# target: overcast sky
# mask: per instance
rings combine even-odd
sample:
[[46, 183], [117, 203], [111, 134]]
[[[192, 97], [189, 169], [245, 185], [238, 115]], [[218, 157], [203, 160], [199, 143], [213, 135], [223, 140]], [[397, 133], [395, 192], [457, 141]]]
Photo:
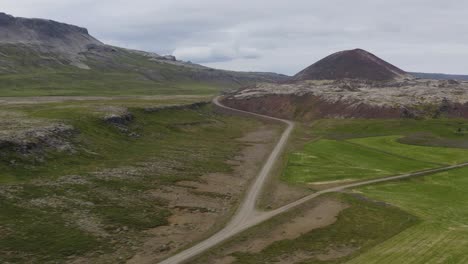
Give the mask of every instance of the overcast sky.
[[344, 49], [363, 48], [407, 71], [438, 72], [468, 74], [468, 2], [456, 0], [287, 0], [106, 0], [0, 0], [0, 10], [15, 16], [47, 18], [86, 27], [93, 36], [108, 44], [166, 54], [174, 54], [180, 59], [193, 61], [212, 67], [248, 71], [270, 71], [288, 74], [293, 74], [330, 53]]

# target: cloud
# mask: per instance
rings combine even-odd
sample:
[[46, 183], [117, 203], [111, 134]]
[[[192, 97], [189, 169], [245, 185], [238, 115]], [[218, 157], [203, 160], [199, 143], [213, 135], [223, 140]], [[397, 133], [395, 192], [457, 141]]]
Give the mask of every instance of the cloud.
[[330, 53], [343, 49], [364, 48], [406, 70], [417, 71], [459, 73], [468, 74], [468, 62], [465, 58], [468, 47], [468, 2], [449, 0], [353, 0], [299, 0], [283, 1], [261, 0], [239, 0], [235, 1], [221, 0], [103, 0], [99, 1], [85, 0], [4, 0], [2, 4], [2, 10], [17, 16], [48, 18], [87, 27], [94, 36], [111, 44], [165, 54], [173, 54], [183, 59], [216, 67], [238, 70], [271, 71], [293, 74]]
[[203, 46], [185, 47], [177, 48], [173, 53], [177, 58], [188, 61], [193, 61], [199, 63], [228, 62], [237, 59], [258, 59], [260, 56], [259, 52], [253, 48], [244, 48], [235, 46], [227, 45], [215, 45], [211, 46]]

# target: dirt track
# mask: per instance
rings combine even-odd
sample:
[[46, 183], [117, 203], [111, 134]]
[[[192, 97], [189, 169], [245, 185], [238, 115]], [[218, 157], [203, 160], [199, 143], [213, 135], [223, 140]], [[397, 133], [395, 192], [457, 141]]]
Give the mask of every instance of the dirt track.
[[468, 166], [468, 163], [412, 173], [348, 184], [323, 190], [300, 199], [294, 202], [274, 210], [266, 212], [260, 212], [255, 209], [256, 202], [260, 196], [262, 188], [267, 180], [269, 173], [273, 167], [286, 143], [294, 127], [294, 122], [277, 118], [270, 117], [226, 107], [219, 102], [219, 96], [213, 100], [213, 103], [219, 107], [232, 111], [244, 114], [247, 114], [267, 119], [273, 120], [287, 124], [287, 128], [283, 133], [279, 141], [268, 158], [261, 171], [253, 183], [236, 213], [226, 227], [211, 237], [159, 263], [162, 264], [176, 264], [185, 262], [205, 251], [238, 234], [247, 229], [270, 219], [276, 216], [292, 209], [321, 195], [328, 193], [341, 191], [347, 189], [372, 184], [397, 180], [439, 172]]
[[219, 102], [219, 96], [213, 100], [213, 103], [219, 107], [233, 111], [256, 116], [280, 122], [287, 124], [287, 128], [283, 133], [279, 141], [268, 158], [259, 174], [248, 191], [238, 210], [232, 219], [225, 228], [206, 240], [169, 258], [159, 263], [164, 264], [168, 264], [181, 263], [201, 253], [210, 248], [252, 226], [252, 220], [257, 218], [257, 216], [262, 214], [256, 211], [255, 207], [257, 199], [260, 195], [263, 187], [271, 170], [278, 159], [283, 148], [285, 146], [294, 127], [294, 123], [291, 121], [274, 118], [246, 112], [226, 107]]

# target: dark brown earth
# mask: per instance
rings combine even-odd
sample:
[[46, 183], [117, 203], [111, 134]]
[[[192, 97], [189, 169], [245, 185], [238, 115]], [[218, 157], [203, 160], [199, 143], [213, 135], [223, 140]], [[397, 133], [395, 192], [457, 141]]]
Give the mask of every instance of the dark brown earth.
[[348, 50], [335, 53], [319, 61], [300, 72], [293, 77], [293, 81], [316, 80], [329, 80], [352, 79], [356, 79], [380, 81], [389, 80], [406, 76], [406, 72], [389, 63], [366, 51], [361, 49], [356, 49], [352, 50]]
[[328, 102], [316, 96], [310, 95], [299, 96], [297, 95], [268, 95], [266, 96], [238, 100], [230, 98], [225, 99], [223, 102], [227, 106], [246, 111], [268, 115], [280, 118], [297, 120], [308, 121], [320, 118], [400, 118], [402, 110], [395, 108], [384, 108], [371, 106], [364, 104], [355, 104], [348, 102]]
[[419, 107], [390, 107], [374, 106], [363, 103], [347, 101], [330, 102], [318, 96], [310, 95], [288, 95], [272, 94], [266, 96], [246, 98], [240, 100], [229, 97], [223, 100], [223, 104], [236, 109], [272, 116], [285, 119], [307, 121], [323, 118], [383, 118], [387, 119], [406, 118], [436, 118], [440, 117], [455, 118], [468, 118], [468, 104], [452, 103], [431, 106], [426, 109]]

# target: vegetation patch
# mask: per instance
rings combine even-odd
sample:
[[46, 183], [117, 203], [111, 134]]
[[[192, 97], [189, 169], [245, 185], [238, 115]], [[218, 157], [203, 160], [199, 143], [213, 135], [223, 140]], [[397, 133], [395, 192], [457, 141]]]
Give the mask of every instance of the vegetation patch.
[[442, 164], [447, 165], [451, 165], [468, 161], [468, 150], [451, 148], [419, 146], [398, 143], [398, 141], [401, 136], [386, 136], [384, 137], [375, 137], [355, 139], [349, 141], [351, 142], [374, 149], [409, 159], [413, 159], [422, 161]]
[[314, 134], [328, 138], [341, 139], [396, 135], [410, 135], [423, 132], [432, 134], [437, 137], [463, 141], [468, 139], [468, 135], [462, 132], [468, 130], [468, 121], [464, 119], [437, 119], [423, 120], [401, 119], [323, 119], [315, 122], [313, 129]]
[[[366, 179], [393, 175], [462, 163], [468, 161], [468, 150], [462, 149], [468, 138], [458, 132], [468, 127], [467, 121], [455, 120], [356, 120], [318, 120], [311, 129], [316, 137], [322, 139], [305, 144], [303, 148], [289, 154], [287, 164], [282, 176], [283, 180], [290, 183], [325, 183]], [[428, 133], [439, 139], [440, 144], [424, 145], [425, 140], [418, 140]], [[449, 142], [453, 145], [458, 144], [458, 148], [449, 148], [445, 142]]]
[[[336, 222], [326, 227], [314, 230], [304, 234], [296, 239], [276, 241], [258, 253], [236, 252], [229, 254], [235, 259], [232, 263], [240, 264], [275, 263], [339, 263], [350, 259], [355, 256], [395, 235], [419, 222], [417, 218], [397, 208], [356, 196], [344, 194], [333, 194], [334, 197], [341, 200], [350, 206], [340, 213]], [[266, 234], [280, 223], [291, 221], [297, 212], [293, 211], [253, 228], [195, 261], [195, 263], [206, 263], [207, 259], [215, 259], [223, 257], [232, 248], [236, 249], [236, 244], [246, 242], [256, 238], [256, 234]]]
[[[232, 167], [225, 162], [234, 157], [243, 144], [237, 140], [257, 125], [257, 121], [217, 114], [207, 105], [200, 104], [193, 107], [164, 108], [158, 111], [147, 111], [148, 107], [153, 108], [160, 103], [124, 101], [108, 102], [108, 106], [100, 102], [55, 103], [9, 106], [2, 109], [21, 112], [23, 118], [58, 121], [74, 128], [76, 133], [65, 138], [73, 147], [73, 151], [65, 152], [45, 148], [40, 159], [33, 159], [37, 153], [30, 153], [28, 158], [21, 159], [17, 156], [14, 165], [10, 162], [16, 152], [3, 145], [2, 153], [9, 151], [9, 155], [0, 155], [0, 213], [0, 263], [58, 262], [83, 256], [96, 260], [105, 253], [118, 253], [115, 258], [106, 260], [114, 263], [120, 257], [129, 257], [144, 237], [144, 230], [168, 224], [168, 218], [171, 214], [167, 201], [152, 195], [152, 191], [182, 181], [197, 181], [200, 176], [210, 173], [230, 172]], [[105, 120], [106, 111], [116, 106], [125, 107], [133, 118], [118, 126]], [[137, 137], [126, 132], [136, 133]]]
[[466, 263], [468, 259], [468, 231], [467, 224], [468, 214], [466, 208], [468, 208], [468, 201], [466, 197], [466, 190], [468, 186], [468, 168], [463, 168], [405, 181], [389, 183], [366, 187], [360, 189], [365, 195], [390, 203], [420, 218], [422, 222], [408, 229], [396, 236], [373, 248], [368, 252], [350, 262], [353, 263]]
[[319, 140], [305, 145], [302, 151], [290, 154], [287, 167], [283, 175], [283, 179], [292, 183], [303, 183], [322, 182], [346, 180], [355, 180], [392, 175], [410, 171], [421, 170], [434, 167], [434, 164], [412, 160], [382, 152], [377, 149], [373, 149], [357, 145], [351, 144], [345, 141], [327, 140]]
[[[311, 132], [322, 140], [307, 143], [304, 148], [289, 155], [288, 164], [282, 179], [293, 183], [300, 183], [364, 179], [451, 165], [468, 161], [466, 146], [468, 141], [465, 133], [468, 123], [464, 120], [447, 119], [427, 120], [318, 120]], [[405, 211], [409, 218], [418, 219], [412, 225], [377, 243], [372, 247], [363, 247], [352, 255], [338, 260], [331, 261], [331, 263], [462, 263], [467, 262], [468, 233], [466, 219], [467, 200], [463, 197], [468, 184], [467, 177], [468, 169], [464, 168], [417, 178], [359, 188], [360, 192], [374, 200], [383, 201], [379, 204], [385, 208], [399, 208]], [[405, 221], [404, 217], [386, 228], [397, 230]], [[301, 251], [302, 256], [314, 255], [318, 246]], [[249, 264], [246, 253], [240, 253], [235, 257]], [[283, 242], [286, 249], [295, 250], [298, 244]], [[326, 260], [312, 259], [301, 263], [326, 263]], [[360, 231], [354, 234], [357, 238], [371, 229]], [[388, 222], [387, 218], [379, 220], [377, 216], [368, 220]], [[268, 254], [260, 255], [271, 261], [280, 259], [270, 258]], [[335, 233], [338, 242], [342, 232]], [[364, 202], [369, 200], [363, 196], [358, 196]], [[352, 209], [347, 209], [340, 217], [347, 214]], [[300, 238], [306, 239], [307, 234]], [[275, 251], [281, 250], [281, 245]], [[275, 252], [272, 248], [269, 254]], [[252, 254], [251, 259], [257, 258]]]

